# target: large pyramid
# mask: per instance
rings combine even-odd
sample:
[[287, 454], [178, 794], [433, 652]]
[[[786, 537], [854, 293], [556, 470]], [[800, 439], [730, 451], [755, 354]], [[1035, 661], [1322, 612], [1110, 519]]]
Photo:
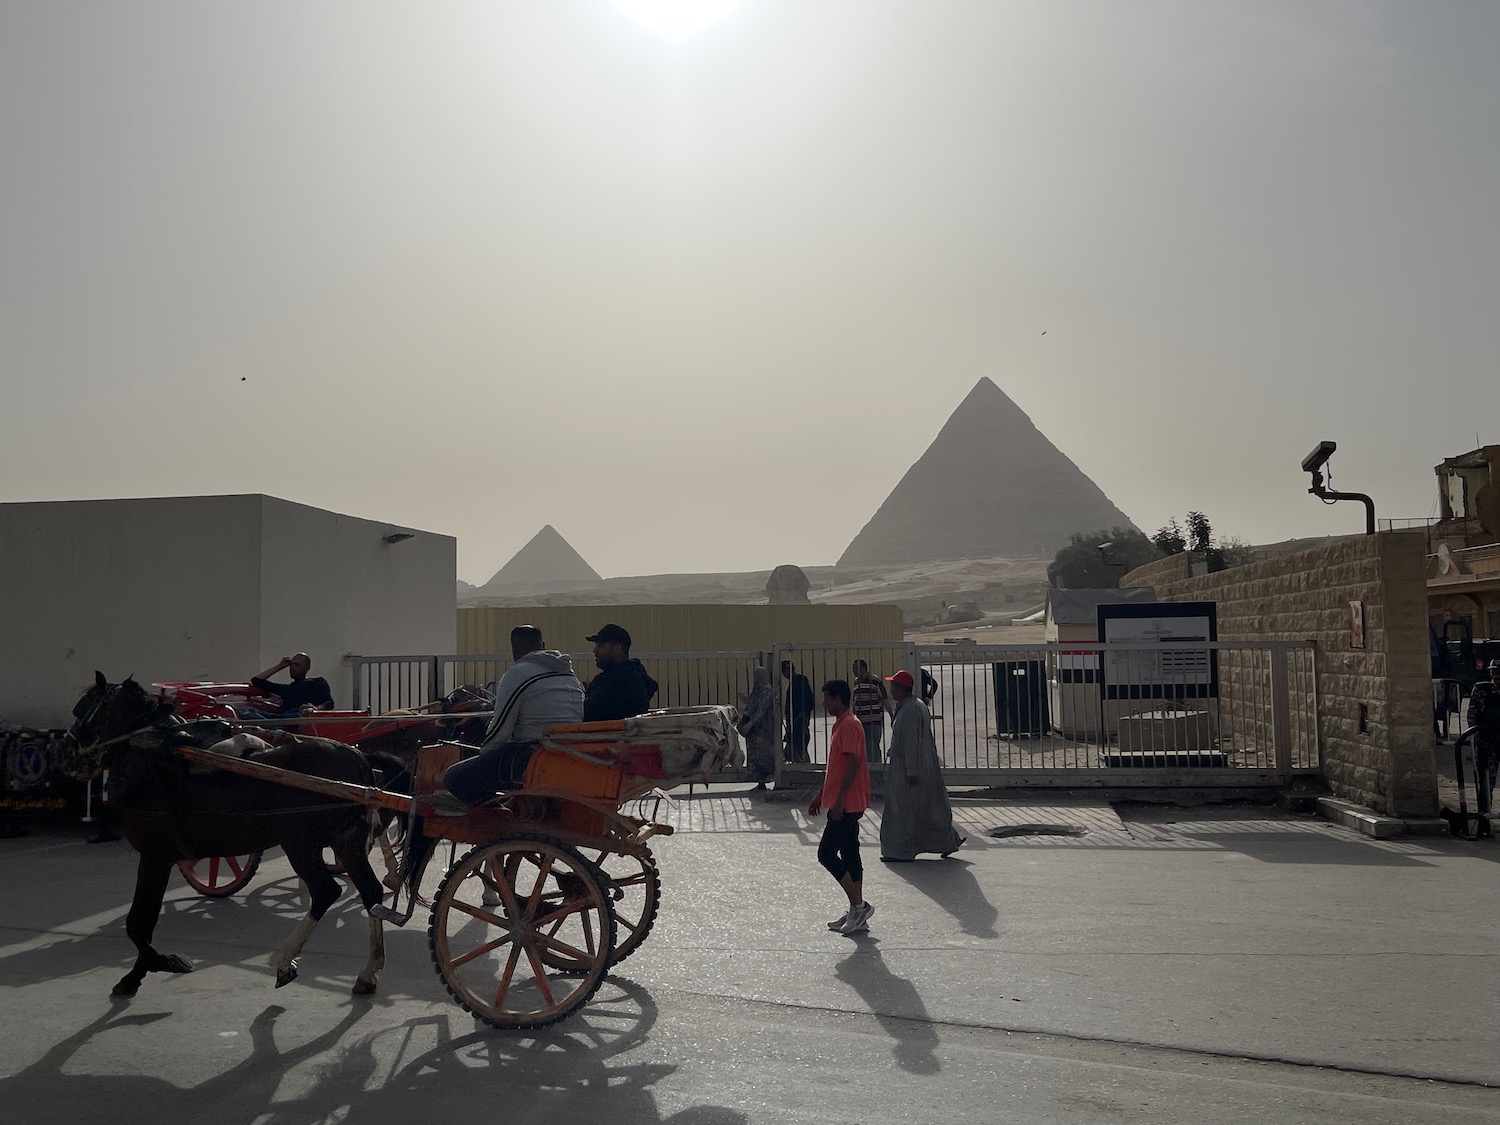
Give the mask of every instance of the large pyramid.
[[486, 586], [547, 584], [558, 585], [603, 581], [599, 575], [560, 534], [551, 524], [543, 527], [523, 548], [490, 579]]
[[1071, 533], [1134, 525], [1079, 468], [1035, 427], [1027, 415], [989, 378], [982, 378], [950, 417], [929, 448], [909, 470], [840, 558], [839, 565], [876, 565], [993, 557], [1049, 556], [1066, 544]]

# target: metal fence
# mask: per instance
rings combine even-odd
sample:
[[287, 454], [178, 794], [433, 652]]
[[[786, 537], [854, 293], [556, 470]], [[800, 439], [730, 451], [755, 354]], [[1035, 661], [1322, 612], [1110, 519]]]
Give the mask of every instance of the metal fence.
[[[821, 686], [830, 679], [852, 680], [854, 661], [863, 660], [882, 679], [904, 668], [922, 681], [934, 718], [934, 734], [945, 774], [951, 784], [1026, 786], [1151, 786], [1276, 784], [1320, 769], [1316, 651], [1310, 642], [1193, 642], [1154, 643], [1054, 642], [1034, 645], [788, 644], [769, 652], [649, 653], [638, 655], [661, 687], [655, 706], [740, 705], [751, 690], [753, 669], [762, 664], [774, 668], [787, 758], [777, 764], [787, 780], [820, 772], [826, 763], [831, 722], [821, 707]], [[464, 684], [484, 685], [496, 681], [512, 663], [508, 655], [354, 657], [354, 705], [378, 712], [423, 706]], [[805, 676], [814, 703], [810, 715], [791, 706], [794, 677]], [[571, 657], [585, 685], [597, 671], [591, 653]], [[890, 717], [883, 724], [880, 772], [889, 743]]]
[[[483, 686], [496, 683], [513, 662], [509, 654], [353, 657], [353, 707], [368, 708], [376, 713], [423, 707], [464, 685]], [[756, 652], [728, 652], [720, 653], [635, 653], [659, 685], [659, 694], [653, 702], [656, 707], [672, 707], [717, 704], [737, 705], [751, 691], [753, 670], [768, 661], [769, 654]], [[592, 654], [569, 654], [575, 671], [586, 687], [598, 670]]]
[[[934, 718], [934, 734], [945, 773], [951, 783], [1101, 785], [1273, 784], [1319, 768], [1315, 647], [1309, 643], [1263, 642], [1125, 643], [1055, 642], [1029, 646], [891, 645], [859, 650], [830, 646], [786, 645], [775, 651], [777, 661], [790, 661], [816, 691], [829, 679], [850, 679], [853, 658], [863, 658], [882, 679], [904, 668], [922, 681]], [[826, 762], [830, 723], [817, 707], [808, 725], [808, 761], [784, 764], [786, 771], [820, 770]], [[889, 743], [890, 717], [885, 718], [881, 757]]]

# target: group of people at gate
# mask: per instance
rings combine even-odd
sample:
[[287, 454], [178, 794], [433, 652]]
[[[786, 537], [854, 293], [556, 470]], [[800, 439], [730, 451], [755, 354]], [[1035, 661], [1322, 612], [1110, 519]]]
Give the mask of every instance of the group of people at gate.
[[[859, 734], [859, 752], [867, 779], [870, 766], [885, 762], [881, 844], [882, 859], [907, 862], [922, 853], [951, 854], [963, 840], [953, 827], [951, 808], [943, 780], [928, 699], [917, 697], [915, 676], [905, 669], [884, 680], [871, 674], [867, 661], [860, 659], [853, 662], [851, 680], [832, 680], [823, 686], [822, 707], [833, 719], [826, 779], [840, 768], [834, 754], [848, 753], [850, 732]], [[739, 729], [746, 742], [748, 768], [758, 790], [764, 790], [774, 775], [777, 746], [776, 704], [769, 669], [756, 668], [753, 688], [742, 708]], [[785, 706], [787, 759], [806, 762], [813, 709], [805, 703], [814, 698], [810, 682], [787, 660], [780, 667], [786, 685]], [[888, 761], [883, 743], [887, 715], [892, 722]], [[931, 677], [924, 674], [924, 696]]]
[[[915, 695], [916, 681], [911, 673], [902, 669], [881, 684], [882, 697], [894, 710], [890, 758], [884, 777], [884, 800], [879, 838], [882, 862], [911, 862], [921, 853], [935, 853], [946, 859], [966, 841], [955, 828], [931, 729], [932, 718], [926, 703]], [[871, 802], [869, 728], [855, 710], [856, 688], [841, 678], [823, 684], [823, 708], [833, 719], [823, 786], [808, 808], [809, 817], [827, 816], [818, 849], [818, 861], [839, 884], [848, 901], [846, 912], [828, 923], [829, 929], [847, 936], [865, 933], [876, 908], [864, 897], [864, 874], [860, 851], [860, 823]]]

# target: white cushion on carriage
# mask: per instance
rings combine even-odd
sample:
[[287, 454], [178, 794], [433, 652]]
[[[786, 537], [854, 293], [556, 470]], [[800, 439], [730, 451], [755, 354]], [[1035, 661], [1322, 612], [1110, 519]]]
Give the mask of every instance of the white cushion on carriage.
[[688, 780], [744, 765], [744, 752], [734, 724], [736, 713], [733, 708], [715, 705], [664, 709], [626, 719], [624, 732], [549, 734], [547, 741], [560, 746], [597, 743], [604, 737], [615, 742], [648, 744], [661, 747], [664, 772], [672, 779]]

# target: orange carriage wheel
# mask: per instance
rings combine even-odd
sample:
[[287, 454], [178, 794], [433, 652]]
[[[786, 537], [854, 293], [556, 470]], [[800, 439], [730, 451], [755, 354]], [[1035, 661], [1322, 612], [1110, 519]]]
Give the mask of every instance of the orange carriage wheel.
[[213, 856], [195, 860], [180, 861], [178, 867], [186, 882], [201, 895], [216, 898], [230, 896], [242, 889], [254, 876], [262, 857], [261, 851], [235, 856]]
[[611, 966], [617, 965], [636, 951], [648, 935], [658, 915], [661, 893], [659, 872], [653, 856], [647, 851], [645, 856], [584, 846], [580, 851], [603, 875], [605, 888], [612, 901], [612, 910], [618, 926], [615, 950], [610, 962]]
[[[429, 925], [429, 943], [435, 968], [448, 990], [466, 1010], [493, 1026], [505, 1029], [532, 1029], [555, 1023], [583, 1007], [598, 989], [615, 953], [616, 930], [611, 898], [604, 877], [577, 849], [542, 834], [510, 836], [472, 849], [445, 875], [437, 891]], [[499, 903], [486, 906], [486, 892]]]

